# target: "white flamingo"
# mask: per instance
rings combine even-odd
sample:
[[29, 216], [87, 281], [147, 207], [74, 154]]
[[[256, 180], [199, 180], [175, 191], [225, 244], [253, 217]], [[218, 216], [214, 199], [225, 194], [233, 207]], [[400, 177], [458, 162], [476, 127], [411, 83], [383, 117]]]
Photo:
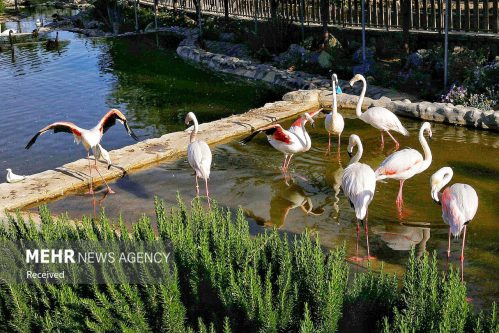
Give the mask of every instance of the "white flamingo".
[[17, 30], [13, 29], [8, 29], [4, 30], [4, 31], [0, 33], [0, 35], [5, 36], [9, 36], [10, 33], [15, 34], [17, 33]]
[[[28, 143], [25, 148], [28, 149], [34, 144], [39, 136], [51, 130], [55, 133], [63, 132], [73, 134], [76, 143], [82, 143], [87, 152], [88, 165], [90, 181], [88, 194], [93, 194], [93, 188], [92, 167], [90, 161], [90, 150], [92, 149], [94, 156], [102, 156], [102, 147], [98, 147], [103, 136], [109, 128], [115, 125], [116, 121], [122, 122], [128, 134], [133, 138], [138, 141], [138, 137], [134, 133], [128, 125], [126, 117], [117, 109], [111, 109], [99, 122], [96, 126], [89, 130], [81, 128], [70, 122], [56, 122], [40, 130]], [[109, 193], [114, 193], [101, 174], [97, 167], [97, 158], [94, 159], [94, 167], [97, 172], [105, 184]], [[107, 151], [103, 154], [106, 155]]]
[[328, 133], [328, 147], [326, 153], [329, 153], [331, 149], [331, 135], [338, 135], [338, 157], [340, 153], [340, 138], [344, 128], [344, 120], [341, 114], [338, 113], [337, 108], [337, 96], [336, 98], [338, 83], [338, 79], [336, 74], [332, 74], [332, 86], [333, 96], [332, 111], [326, 115], [325, 120], [325, 127]]
[[349, 82], [351, 87], [358, 81], [362, 81], [363, 86], [356, 108], [356, 114], [358, 118], [381, 131], [381, 146], [384, 147], [384, 139], [383, 132], [386, 132], [392, 139], [395, 143], [396, 149], [399, 149], [399, 144], [389, 131], [397, 132], [405, 136], [409, 136], [409, 132], [404, 127], [396, 115], [387, 109], [382, 107], [371, 107], [363, 113], [361, 111], [363, 101], [367, 88], [367, 84], [365, 78], [360, 74], [356, 74]]
[[[252, 133], [252, 134], [240, 141], [243, 145], [252, 140], [255, 136], [262, 132], [266, 134], [269, 142], [274, 148], [282, 152], [285, 156], [281, 169], [284, 175], [287, 173], [290, 161], [294, 154], [306, 151], [311, 148], [311, 140], [305, 128], [306, 123], [310, 122], [313, 127], [314, 121], [311, 115], [306, 113], [292, 125], [289, 131], [282, 128], [281, 124], [275, 124], [264, 127]], [[298, 125], [301, 129], [296, 129]]]
[[7, 171], [6, 180], [9, 183], [13, 183], [20, 182], [26, 179], [26, 177], [27, 176], [14, 174], [10, 168], [7, 168], [6, 171]]
[[395, 152], [388, 156], [378, 167], [375, 171], [377, 181], [388, 178], [389, 179], [398, 179], [400, 182], [400, 186], [396, 201], [397, 206], [400, 210], [403, 205], [403, 186], [405, 181], [415, 175], [423, 172], [429, 167], [432, 161], [432, 155], [428, 144], [424, 137], [424, 132], [427, 131], [431, 140], [432, 134], [431, 126], [429, 122], [424, 122], [419, 131], [419, 140], [422, 146], [424, 153], [424, 159], [421, 153], [414, 149], [408, 148]]
[[358, 256], [359, 224], [358, 221], [364, 221], [367, 249], [367, 260], [371, 259], [369, 248], [368, 231], [368, 207], [374, 196], [376, 184], [376, 179], [375, 174], [371, 167], [365, 164], [359, 162], [363, 152], [363, 147], [360, 139], [357, 135], [352, 134], [349, 139], [349, 144], [347, 150], [351, 157], [354, 146], [357, 145], [357, 153], [351, 160], [349, 164], [343, 173], [341, 185], [343, 191], [348, 198], [351, 206], [355, 211], [357, 222], [357, 238], [356, 257], [352, 258], [354, 260], [361, 260]]
[[461, 251], [461, 255], [460, 259], [462, 264], [464, 261], [464, 250], [467, 224], [473, 219], [477, 211], [478, 205], [478, 197], [474, 188], [466, 184], [456, 183], [451, 186], [446, 188], [443, 192], [439, 192], [445, 185], [449, 183], [453, 176], [453, 170], [449, 167], [443, 167], [433, 174], [431, 178], [431, 195], [434, 201], [442, 205], [442, 217], [445, 223], [449, 225], [448, 238], [448, 244], [447, 257], [450, 258], [450, 243], [451, 233], [454, 237], [458, 237], [464, 229]]
[[[310, 118], [301, 116], [290, 126], [289, 131], [290, 132], [296, 135], [305, 143], [301, 152], [306, 152], [310, 150], [312, 145], [311, 138], [309, 134], [303, 126], [302, 128], [302, 121], [305, 126], [311, 117], [312, 119], [318, 114], [324, 110], [319, 108], [319, 110], [308, 112]], [[314, 126], [314, 121], [310, 121], [313, 128]]]
[[205, 190], [209, 203], [209, 197], [208, 180], [210, 176], [212, 157], [211, 150], [206, 142], [196, 138], [199, 127], [197, 119], [193, 112], [189, 112], [185, 119], [185, 124], [189, 125], [191, 121], [195, 124], [190, 136], [190, 142], [187, 149], [189, 163], [195, 172], [196, 188], [196, 195], [199, 196], [199, 191], [198, 178], [205, 180]]

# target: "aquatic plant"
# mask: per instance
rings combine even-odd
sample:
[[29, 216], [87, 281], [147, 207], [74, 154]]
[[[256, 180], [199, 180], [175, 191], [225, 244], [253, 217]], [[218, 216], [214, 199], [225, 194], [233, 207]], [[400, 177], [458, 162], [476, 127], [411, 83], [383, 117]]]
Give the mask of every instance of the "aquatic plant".
[[121, 219], [112, 223], [103, 212], [98, 218], [85, 218], [79, 223], [73, 223], [65, 214], [55, 219], [44, 205], [39, 208], [41, 221], [38, 226], [32, 219], [26, 220], [19, 214], [11, 215], [0, 226], [0, 241], [21, 239], [27, 241], [87, 240], [102, 244], [119, 240], [131, 245], [150, 240], [159, 240], [173, 248], [172, 263], [164, 267], [162, 283], [129, 283], [121, 274], [119, 284], [108, 280], [103, 283], [79, 284], [9, 283], [0, 280], [0, 332], [62, 331], [127, 332], [319, 332], [350, 331], [354, 324], [369, 331], [382, 329], [386, 332], [427, 331], [454, 332], [498, 332], [496, 305], [488, 312], [474, 313], [466, 300], [466, 287], [453, 270], [448, 275], [438, 271], [435, 256], [417, 259], [412, 251], [400, 291], [396, 276], [370, 271], [358, 273], [350, 278], [344, 247], [330, 251], [321, 247], [318, 237], [307, 232], [290, 238], [274, 229], [252, 237], [242, 210], [235, 212], [215, 206], [206, 211], [197, 200], [189, 208], [180, 199], [177, 206], [167, 211], [162, 201], [156, 199], [157, 230], [145, 215], [128, 229]]

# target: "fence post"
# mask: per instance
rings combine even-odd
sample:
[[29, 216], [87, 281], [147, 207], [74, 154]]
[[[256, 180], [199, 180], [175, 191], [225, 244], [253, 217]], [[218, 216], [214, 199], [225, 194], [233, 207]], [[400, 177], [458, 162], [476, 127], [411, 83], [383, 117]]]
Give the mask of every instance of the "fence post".
[[275, 22], [277, 18], [277, 6], [278, 8], [277, 0], [270, 0], [270, 4], [271, 18], [273, 22]]
[[444, 48], [444, 92], [447, 88], [448, 80], [448, 35], [449, 15], [449, 0], [446, 0], [445, 15], [445, 20], [444, 25], [445, 29]]

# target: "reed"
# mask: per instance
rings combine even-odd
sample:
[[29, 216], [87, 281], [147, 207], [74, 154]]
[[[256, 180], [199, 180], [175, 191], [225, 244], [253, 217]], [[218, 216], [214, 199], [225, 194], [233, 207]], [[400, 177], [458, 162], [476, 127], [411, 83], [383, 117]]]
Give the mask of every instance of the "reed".
[[[178, 205], [168, 211], [161, 200], [155, 199], [157, 230], [145, 215], [128, 230], [121, 218], [113, 222], [103, 213], [97, 218], [85, 218], [79, 223], [71, 223], [66, 215], [54, 218], [45, 206], [40, 206], [41, 225], [36, 225], [31, 219], [26, 220], [19, 214], [9, 216], [0, 226], [0, 240], [20, 240], [42, 242], [62, 240], [89, 240], [102, 243], [118, 241], [130, 244], [159, 239], [172, 248], [172, 263], [161, 272], [164, 279], [161, 284], [147, 283], [129, 284], [119, 266], [114, 267], [120, 283], [113, 283], [109, 276], [100, 276], [98, 271], [91, 272], [91, 279], [104, 278], [106, 283], [77, 284], [9, 283], [0, 280], [0, 332], [84, 331], [101, 332], [320, 332], [351, 331], [354, 322], [369, 331], [400, 332], [498, 332], [497, 310], [494, 304], [490, 311], [475, 314], [466, 300], [466, 286], [460, 282], [456, 271], [445, 274], [437, 269], [435, 256], [417, 259], [412, 252], [400, 289], [396, 276], [369, 271], [350, 276], [344, 248], [326, 250], [320, 246], [320, 239], [306, 232], [291, 238], [275, 230], [252, 236], [242, 210], [232, 211], [213, 205], [212, 210], [205, 210], [197, 200], [189, 208], [179, 199]], [[140, 271], [146, 281], [150, 272]]]

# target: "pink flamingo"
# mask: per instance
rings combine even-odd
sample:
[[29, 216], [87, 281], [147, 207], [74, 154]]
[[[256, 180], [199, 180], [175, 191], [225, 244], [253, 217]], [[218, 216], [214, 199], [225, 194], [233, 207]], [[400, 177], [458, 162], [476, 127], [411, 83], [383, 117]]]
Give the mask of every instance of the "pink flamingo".
[[414, 149], [408, 148], [395, 152], [388, 156], [378, 167], [375, 171], [377, 181], [387, 178], [390, 179], [398, 179], [400, 182], [400, 186], [396, 201], [397, 206], [400, 210], [403, 205], [403, 187], [405, 180], [406, 180], [426, 170], [430, 165], [432, 161], [432, 154], [427, 142], [424, 137], [424, 132], [427, 131], [431, 140], [432, 134], [431, 126], [429, 122], [425, 122], [421, 127], [419, 133], [419, 140], [423, 148], [424, 154], [424, 159], [421, 153]]
[[347, 150], [348, 153], [351, 157], [354, 146], [357, 145], [358, 149], [356, 154], [351, 160], [349, 164], [343, 173], [341, 184], [343, 191], [348, 198], [351, 206], [354, 208], [357, 221], [357, 237], [356, 256], [351, 259], [357, 261], [362, 260], [358, 256], [359, 226], [358, 220], [365, 221], [365, 230], [367, 249], [367, 259], [375, 258], [370, 256], [368, 234], [368, 207], [374, 196], [376, 184], [376, 179], [375, 174], [371, 167], [365, 164], [359, 162], [363, 152], [363, 147], [360, 139], [357, 135], [352, 134], [349, 139], [349, 144]]
[[[445, 223], [449, 225], [448, 238], [448, 244], [447, 257], [450, 258], [450, 243], [451, 233], [454, 237], [458, 237], [464, 229], [460, 258], [462, 267], [464, 262], [464, 250], [467, 224], [473, 219], [477, 211], [478, 205], [478, 197], [476, 191], [470, 185], [457, 183], [451, 186], [446, 188], [443, 192], [439, 192], [445, 185], [449, 183], [453, 176], [453, 170], [449, 167], [443, 167], [433, 174], [431, 178], [431, 195], [434, 201], [442, 205], [442, 217]], [[463, 272], [462, 277], [463, 280]]]
[[381, 131], [381, 146], [384, 147], [384, 141], [383, 132], [387, 133], [395, 143], [396, 147], [396, 151], [399, 147], [399, 144], [390, 132], [391, 130], [399, 133], [405, 136], [409, 136], [409, 132], [404, 127], [396, 115], [387, 109], [382, 107], [371, 107], [363, 113], [361, 111], [363, 101], [367, 88], [367, 84], [365, 79], [361, 74], [357, 74], [349, 82], [352, 87], [357, 81], [361, 81], [363, 83], [363, 87], [356, 107], [356, 114], [358, 118], [378, 129]]
[[337, 108], [337, 92], [341, 92], [341, 88], [339, 88], [337, 75], [333, 73], [332, 78], [332, 84], [333, 98], [332, 109], [331, 113], [327, 114], [325, 120], [325, 127], [328, 132], [328, 147], [326, 151], [326, 155], [330, 152], [331, 148], [331, 135], [338, 135], [338, 158], [340, 155], [340, 140], [344, 127], [344, 120], [341, 114], [338, 113]]

